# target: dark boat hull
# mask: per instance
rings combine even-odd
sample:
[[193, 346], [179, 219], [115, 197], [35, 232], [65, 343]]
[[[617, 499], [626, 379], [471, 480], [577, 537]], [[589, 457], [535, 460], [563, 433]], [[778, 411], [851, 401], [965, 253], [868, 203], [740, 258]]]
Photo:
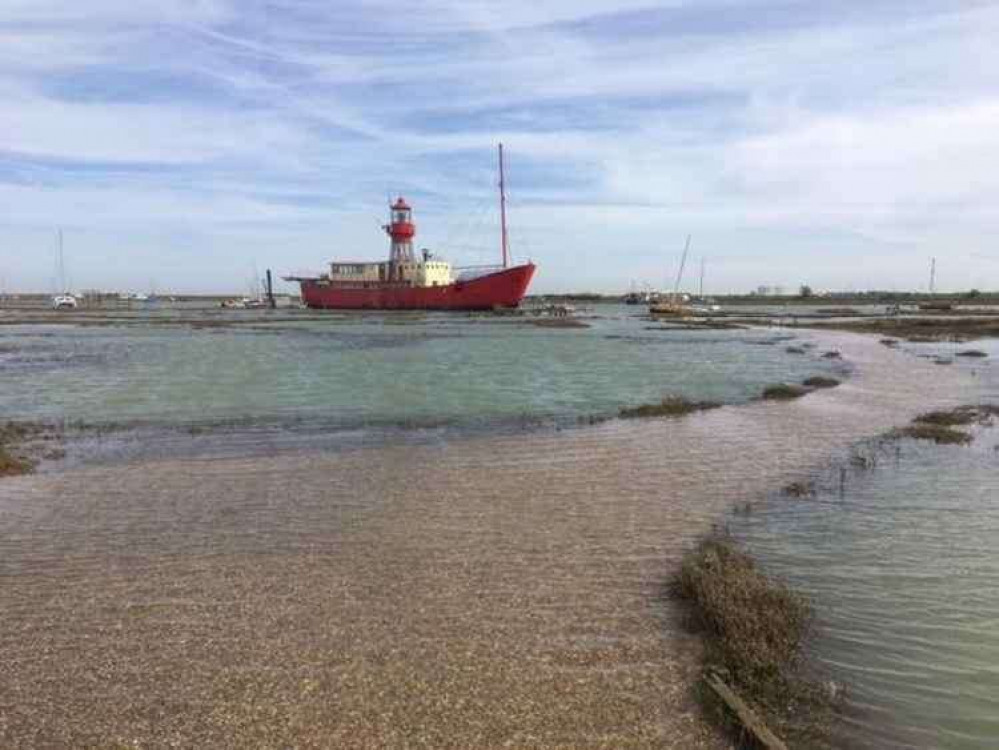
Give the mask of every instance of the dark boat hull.
[[319, 279], [300, 279], [303, 302], [310, 308], [321, 309], [416, 310], [486, 310], [517, 307], [525, 295], [536, 268], [533, 264], [527, 264], [495, 272], [466, 281], [458, 281], [446, 286], [417, 287], [398, 284], [342, 285], [325, 283]]

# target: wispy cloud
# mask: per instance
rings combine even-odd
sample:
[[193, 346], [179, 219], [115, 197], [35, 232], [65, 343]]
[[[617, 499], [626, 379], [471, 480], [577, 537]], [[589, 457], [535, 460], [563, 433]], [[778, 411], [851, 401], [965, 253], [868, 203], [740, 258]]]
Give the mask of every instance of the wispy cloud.
[[[388, 190], [405, 191], [416, 200], [422, 240], [460, 261], [478, 261], [495, 247], [490, 209], [495, 180], [492, 147], [500, 139], [510, 146], [514, 240], [541, 265], [538, 289], [627, 287], [632, 279], [661, 280], [684, 234], [694, 232], [696, 249], [712, 257], [711, 274], [719, 288], [745, 288], [761, 283], [902, 287], [920, 284], [924, 258], [939, 254], [942, 280], [952, 286], [999, 286], [999, 268], [988, 261], [999, 183], [999, 5], [985, 2], [844, 2], [831, 6], [794, 0], [608, 1], [369, 0], [365, 2], [182, 0], [91, 0], [83, 5], [46, 0], [2, 0], [0, 23], [0, 261], [9, 284], [44, 289], [52, 265], [46, 254], [55, 226], [67, 228], [77, 283], [88, 286], [159, 284], [189, 289], [223, 289], [255, 261], [279, 268], [316, 267], [337, 253], [378, 257], [385, 251], [375, 223]], [[99, 262], [115, 255], [114, 274]]]

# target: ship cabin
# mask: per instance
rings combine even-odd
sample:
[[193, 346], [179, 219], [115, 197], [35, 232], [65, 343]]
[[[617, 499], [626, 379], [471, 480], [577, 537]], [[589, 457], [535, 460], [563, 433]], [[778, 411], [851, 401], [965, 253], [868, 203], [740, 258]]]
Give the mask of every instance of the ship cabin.
[[451, 267], [449, 263], [434, 256], [428, 249], [422, 249], [421, 254], [421, 262], [415, 264], [413, 271], [413, 277], [414, 285], [423, 287], [440, 286], [447, 286], [452, 282]]
[[429, 287], [446, 286], [452, 283], [451, 264], [435, 256], [427, 250], [422, 250], [422, 258], [418, 261], [404, 261], [397, 264], [393, 274], [392, 262], [331, 262], [327, 278], [327, 282], [340, 286], [359, 286], [364, 287], [393, 282], [402, 282], [408, 286], [421, 287]]
[[385, 280], [382, 268], [387, 264], [381, 263], [359, 262], [334, 262], [330, 264], [329, 277], [330, 281], [342, 283], [352, 283], [377, 282]]

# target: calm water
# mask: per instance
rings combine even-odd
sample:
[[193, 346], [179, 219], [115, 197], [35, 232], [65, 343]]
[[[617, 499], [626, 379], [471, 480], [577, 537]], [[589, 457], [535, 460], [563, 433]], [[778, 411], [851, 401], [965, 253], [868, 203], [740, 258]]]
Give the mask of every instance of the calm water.
[[537, 328], [515, 320], [436, 316], [330, 316], [324, 319], [270, 323], [265, 313], [252, 326], [193, 328], [187, 326], [79, 327], [0, 327], [0, 413], [13, 417], [80, 420], [89, 423], [207, 424], [233, 422], [311, 423], [344, 430], [381, 425], [481, 425], [529, 419], [564, 419], [613, 414], [624, 405], [655, 401], [670, 393], [736, 404], [750, 400], [768, 383], [802, 378], [836, 369], [813, 350], [806, 355], [786, 353], [786, 336], [766, 331], [715, 330], [675, 331], [648, 330], [653, 324], [630, 316], [627, 308], [613, 308], [588, 321], [592, 328], [575, 330]]
[[[875, 470], [849, 470], [841, 492], [839, 470], [816, 476], [824, 490], [813, 500], [772, 499], [748, 516], [735, 516], [732, 530], [774, 571], [811, 597], [819, 614], [814, 646], [821, 665], [831, 678], [847, 686], [846, 716], [838, 731], [837, 746], [857, 748], [945, 748], [967, 750], [997, 747], [999, 740], [999, 427], [978, 428], [971, 447], [936, 446], [907, 440], [884, 456]], [[994, 364], [957, 364], [979, 380], [982, 399], [999, 404], [999, 374]], [[949, 356], [970, 348], [989, 350], [993, 358], [999, 356], [997, 342], [976, 342], [972, 345], [906, 345], [916, 356]]]

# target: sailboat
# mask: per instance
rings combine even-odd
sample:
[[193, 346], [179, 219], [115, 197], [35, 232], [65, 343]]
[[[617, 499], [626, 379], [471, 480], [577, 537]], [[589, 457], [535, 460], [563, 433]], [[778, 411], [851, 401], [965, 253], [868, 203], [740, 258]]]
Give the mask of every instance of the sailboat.
[[55, 295], [52, 300], [52, 307], [57, 310], [74, 309], [78, 308], [78, 301], [76, 297], [68, 292], [65, 277], [65, 267], [63, 251], [63, 233], [61, 229], [58, 232], [58, 245], [57, 266], [58, 288], [63, 291]]
[[692, 236], [688, 235], [682, 256], [680, 265], [675, 282], [673, 292], [664, 298], [649, 304], [649, 313], [657, 316], [687, 316], [693, 313], [680, 294], [679, 290]]
[[700, 268], [700, 277], [698, 294], [696, 298], [690, 300], [690, 308], [692, 312], [697, 315], [709, 315], [721, 310], [721, 306], [717, 304], [712, 298], [705, 297], [704, 286], [706, 259], [701, 257]]

